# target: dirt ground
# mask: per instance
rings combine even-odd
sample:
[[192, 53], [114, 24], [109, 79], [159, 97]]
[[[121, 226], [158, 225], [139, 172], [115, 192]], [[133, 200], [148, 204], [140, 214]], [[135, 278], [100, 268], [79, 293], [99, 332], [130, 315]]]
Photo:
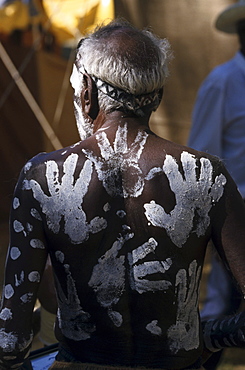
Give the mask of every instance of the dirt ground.
[[[218, 370], [245, 370], [245, 349], [227, 349], [224, 353], [221, 361], [217, 369]], [[0, 224], [0, 287], [2, 287], [3, 281], [3, 274], [5, 259], [8, 243], [8, 228], [7, 224]], [[205, 289], [207, 276], [210, 270], [210, 251], [207, 255], [205, 265], [203, 271], [203, 275], [200, 294], [200, 304], [201, 306], [205, 297]], [[33, 342], [32, 351], [42, 347], [42, 343], [39, 340], [37, 335]]]

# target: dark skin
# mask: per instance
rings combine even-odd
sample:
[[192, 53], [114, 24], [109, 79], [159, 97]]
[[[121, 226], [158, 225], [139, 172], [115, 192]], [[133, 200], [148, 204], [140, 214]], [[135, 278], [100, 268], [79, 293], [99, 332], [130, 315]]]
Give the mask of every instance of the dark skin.
[[37, 155], [23, 171], [16, 188], [15, 199], [10, 221], [11, 233], [10, 252], [6, 267], [5, 294], [3, 305], [5, 320], [0, 320], [0, 329], [17, 339], [17, 346], [8, 352], [9, 360], [4, 359], [6, 352], [2, 351], [0, 359], [8, 364], [21, 362], [29, 347], [26, 343], [30, 337], [32, 313], [48, 254], [52, 261], [58, 298], [59, 311], [56, 329], [57, 338], [79, 361], [120, 366], [177, 369], [187, 369], [203, 354], [203, 343], [198, 313], [198, 291], [207, 243], [211, 238], [245, 294], [245, 273], [243, 268], [245, 257], [245, 210], [243, 202], [233, 181], [220, 161], [209, 155], [170, 142], [155, 135], [149, 128], [150, 111], [142, 118], [119, 111], [107, 113], [99, 109], [96, 87], [90, 76], [85, 74], [81, 100], [84, 114], [94, 125], [94, 135], [72, 146], [52, 153]]

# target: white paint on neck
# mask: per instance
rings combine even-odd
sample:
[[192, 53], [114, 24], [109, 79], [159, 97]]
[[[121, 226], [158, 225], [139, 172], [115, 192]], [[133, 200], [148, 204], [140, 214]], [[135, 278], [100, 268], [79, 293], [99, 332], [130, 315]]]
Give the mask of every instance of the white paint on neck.
[[147, 133], [139, 131], [133, 143], [128, 148], [127, 139], [127, 123], [123, 126], [118, 126], [118, 127], [113, 145], [112, 146], [107, 136], [106, 132], [97, 132], [96, 136], [99, 148], [100, 148], [100, 156], [96, 156], [92, 151], [84, 149], [83, 152], [94, 164], [100, 181], [102, 181], [104, 187], [110, 196], [120, 196], [126, 198], [130, 196], [137, 197], [142, 194], [144, 187], [144, 180], [143, 175], [138, 163], [148, 137]]

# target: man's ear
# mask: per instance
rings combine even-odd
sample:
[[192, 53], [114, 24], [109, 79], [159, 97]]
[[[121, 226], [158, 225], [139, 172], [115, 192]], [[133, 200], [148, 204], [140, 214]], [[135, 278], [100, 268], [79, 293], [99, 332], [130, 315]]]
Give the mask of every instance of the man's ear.
[[81, 98], [82, 106], [84, 113], [90, 117], [91, 119], [95, 120], [99, 112], [98, 96], [98, 92], [97, 87], [91, 76], [86, 73], [83, 76], [83, 82], [84, 86], [81, 93]]

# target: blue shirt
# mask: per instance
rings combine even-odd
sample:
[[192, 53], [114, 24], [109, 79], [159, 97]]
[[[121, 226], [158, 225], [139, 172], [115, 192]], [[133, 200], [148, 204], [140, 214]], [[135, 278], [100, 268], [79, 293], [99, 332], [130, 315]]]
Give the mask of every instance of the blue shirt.
[[188, 145], [198, 150], [207, 152], [211, 154], [216, 155], [222, 159], [237, 185], [241, 194], [245, 199], [245, 60], [242, 52], [238, 52], [233, 58], [227, 62], [214, 68], [205, 80], [199, 90], [193, 112], [192, 123]]

